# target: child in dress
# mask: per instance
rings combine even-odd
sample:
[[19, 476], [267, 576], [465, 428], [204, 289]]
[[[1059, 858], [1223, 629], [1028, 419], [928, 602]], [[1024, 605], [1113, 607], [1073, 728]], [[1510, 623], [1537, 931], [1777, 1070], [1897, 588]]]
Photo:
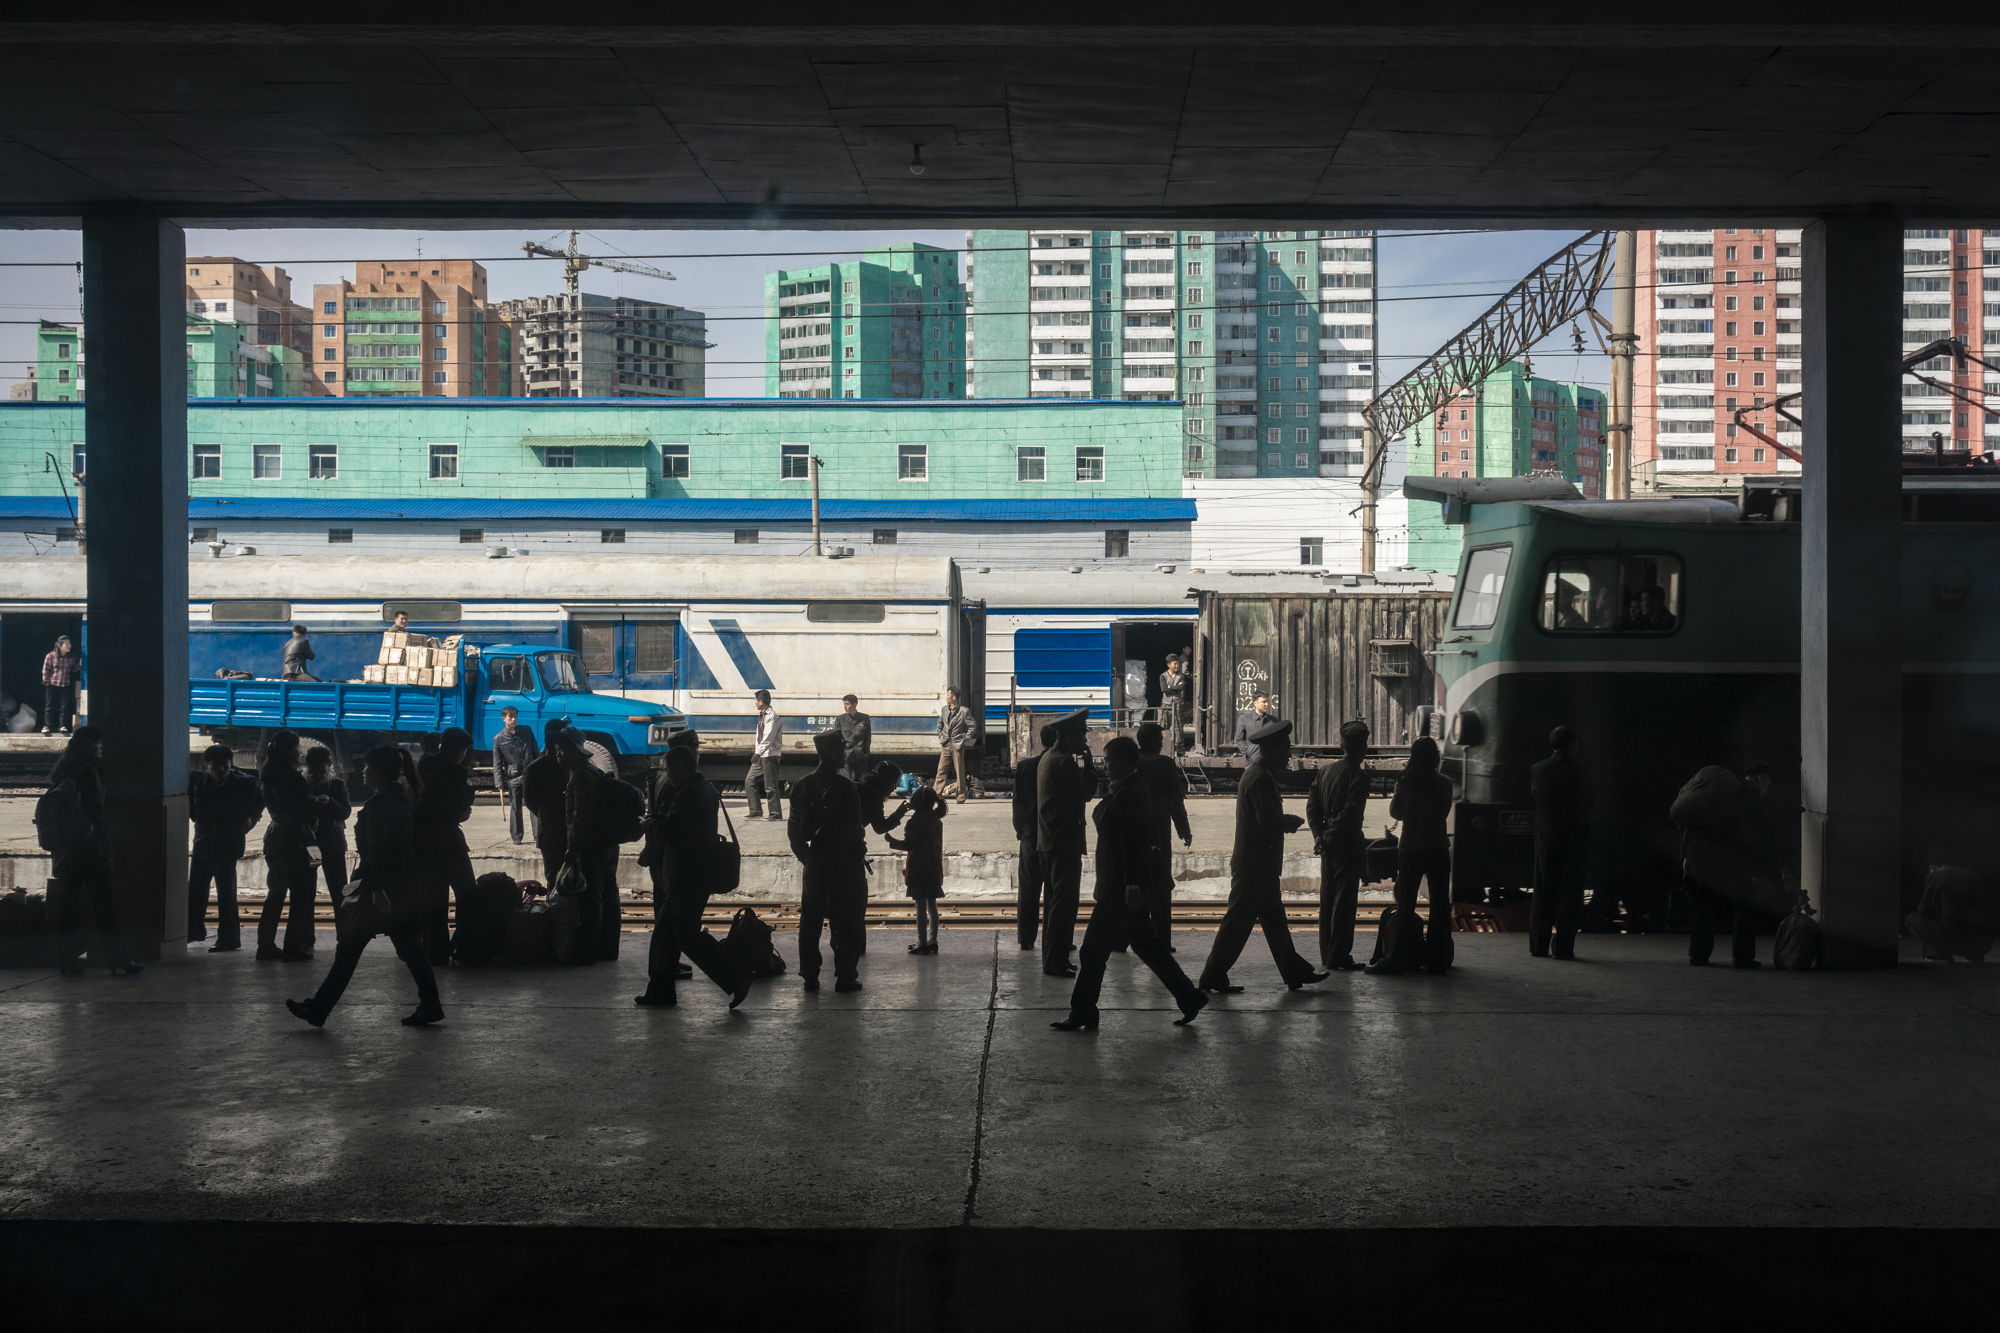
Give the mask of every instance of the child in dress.
[[926, 787], [916, 793], [902, 839], [888, 836], [890, 846], [906, 852], [905, 876], [906, 895], [915, 901], [919, 941], [908, 949], [911, 954], [935, 954], [938, 950], [937, 938], [939, 919], [938, 901], [942, 894], [943, 869], [942, 820], [948, 812], [947, 805], [934, 789]]

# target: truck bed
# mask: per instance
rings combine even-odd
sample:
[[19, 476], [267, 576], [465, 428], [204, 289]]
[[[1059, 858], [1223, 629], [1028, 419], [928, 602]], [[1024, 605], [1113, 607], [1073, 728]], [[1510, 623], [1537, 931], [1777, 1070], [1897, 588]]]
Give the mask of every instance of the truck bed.
[[463, 688], [359, 683], [262, 680], [199, 680], [190, 682], [189, 725], [206, 727], [285, 728], [301, 731], [391, 731], [431, 733], [466, 724]]

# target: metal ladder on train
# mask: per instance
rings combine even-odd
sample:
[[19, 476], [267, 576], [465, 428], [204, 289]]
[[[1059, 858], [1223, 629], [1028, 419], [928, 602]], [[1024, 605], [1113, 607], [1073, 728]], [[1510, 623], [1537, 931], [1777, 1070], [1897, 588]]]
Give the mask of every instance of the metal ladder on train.
[[1191, 762], [1193, 751], [1183, 752], [1178, 751], [1179, 736], [1175, 735], [1170, 742], [1175, 748], [1174, 759], [1187, 785], [1188, 795], [1212, 796], [1215, 792], [1205, 766]]

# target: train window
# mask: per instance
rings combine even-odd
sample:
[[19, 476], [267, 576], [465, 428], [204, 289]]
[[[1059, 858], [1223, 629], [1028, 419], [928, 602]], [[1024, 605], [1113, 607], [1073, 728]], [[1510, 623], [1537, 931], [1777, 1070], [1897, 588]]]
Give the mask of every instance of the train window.
[[528, 688], [524, 659], [516, 657], [494, 657], [487, 660], [488, 687], [493, 691], [519, 692]]
[[580, 651], [584, 670], [588, 675], [608, 675], [616, 672], [616, 622], [610, 621], [578, 622], [577, 645]]
[[411, 622], [459, 622], [462, 618], [462, 608], [460, 603], [455, 601], [393, 601], [383, 603], [381, 607], [381, 619], [386, 622], [393, 621], [398, 613], [406, 614]]
[[634, 632], [633, 671], [637, 674], [673, 674], [676, 667], [675, 642], [675, 621], [632, 621]]
[[1468, 554], [1464, 574], [1460, 583], [1459, 603], [1452, 624], [1455, 629], [1489, 629], [1496, 619], [1511, 557], [1511, 547], [1503, 545], [1476, 549]]
[[886, 609], [882, 602], [809, 602], [807, 608], [808, 621], [818, 623], [880, 623], [885, 619]]
[[1551, 560], [1546, 568], [1536, 622], [1543, 631], [1564, 634], [1668, 634], [1679, 628], [1684, 578], [1682, 561], [1674, 555], [1603, 553], [1560, 556]]
[[290, 621], [294, 616], [289, 602], [271, 599], [231, 599], [212, 602], [210, 612], [211, 621], [240, 622], [277, 622]]

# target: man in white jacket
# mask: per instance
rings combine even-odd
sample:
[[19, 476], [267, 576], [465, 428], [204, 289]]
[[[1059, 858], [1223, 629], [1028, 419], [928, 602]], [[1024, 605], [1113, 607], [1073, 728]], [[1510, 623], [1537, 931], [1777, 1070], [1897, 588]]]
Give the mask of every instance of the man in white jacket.
[[771, 821], [781, 821], [779, 774], [782, 752], [782, 721], [772, 706], [770, 691], [760, 689], [755, 694], [756, 725], [751, 762], [746, 782], [748, 818], [759, 818], [764, 796], [768, 796], [769, 813], [763, 817]]
[[[954, 795], [959, 803], [964, 803], [976, 782], [969, 771], [970, 751], [978, 739], [971, 710], [962, 704], [957, 689], [948, 687], [944, 705], [939, 714], [937, 735], [940, 752], [937, 787], [941, 795]], [[952, 775], [948, 783], [947, 774]]]

